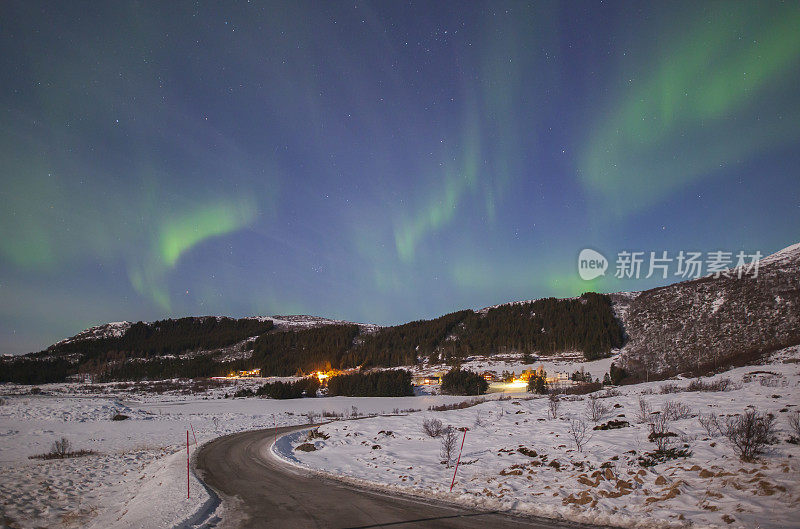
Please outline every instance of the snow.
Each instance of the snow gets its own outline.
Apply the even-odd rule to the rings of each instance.
[[[773,528],[800,527],[800,446],[787,443],[787,413],[800,403],[800,366],[795,362],[738,368],[714,378],[730,378],[733,384],[729,391],[660,393],[665,381],[624,387],[601,400],[613,410],[611,416],[631,422],[630,427],[594,432],[581,453],[576,450],[569,433],[570,419],[585,419],[586,397],[564,397],[556,420],[547,418],[547,399],[519,395],[513,400],[493,400],[467,409],[438,412],[428,411],[401,417],[381,417],[352,422],[333,422],[318,429],[329,438],[314,438],[316,452],[289,451],[286,446],[275,452],[279,456],[291,455],[291,462],[359,484],[493,509],[507,509],[521,513],[632,527],[748,527]],[[727,441],[718,435],[709,437],[698,422],[696,414],[713,412],[722,416],[740,413],[748,406],[776,415],[780,441],[757,463],[741,463]],[[692,451],[692,456],[642,469],[636,458],[656,447],[648,441],[648,427],[634,420],[640,396],[657,409],[670,400],[690,406],[693,416],[675,421],[671,428]],[[439,418],[444,424],[469,428],[453,493],[448,492],[454,469],[441,464],[439,440],[425,436],[421,429],[422,419]],[[288,441],[295,447],[306,439],[297,435]],[[519,452],[521,447],[538,452],[535,458]],[[794,348],[783,357],[797,359],[798,348]],[[677,386],[686,387],[689,381],[676,381]]]
[[[365,332],[374,332],[381,327],[373,324],[356,323],[340,320],[334,320],[322,317],[302,315],[277,315],[273,316],[258,316],[243,318],[262,322],[272,321],[279,330],[294,330],[305,329],[327,325],[344,324],[351,324],[358,325]],[[127,321],[113,322],[88,328],[73,336],[57,342],[55,346],[83,340],[94,340],[106,338],[117,338],[123,336],[134,323]],[[198,316],[199,319],[215,318],[220,320],[221,316]],[[251,337],[243,341],[251,340],[256,337]]]
[[[542,368],[549,374],[562,373],[567,373],[571,374],[582,369],[593,377],[602,380],[605,374],[609,372],[610,365],[618,359],[618,351],[614,350],[610,357],[591,361],[584,360],[583,354],[579,352],[539,357],[532,362],[523,362],[523,355],[516,354],[498,355],[487,357],[480,356],[470,357],[460,364],[462,369],[467,369],[479,373],[487,371],[492,371],[499,375],[506,371],[519,375],[524,371]],[[406,366],[401,368],[411,370],[416,375],[428,375],[433,373],[450,371],[451,366],[444,364],[423,364],[419,366]],[[497,384],[492,384],[498,388],[503,385]],[[494,391],[491,386],[489,392]]]
[[[800,257],[800,243],[796,243],[763,258],[759,262],[759,266],[775,263],[790,264],[797,261]]]
[[[787,444],[787,411],[800,409],[800,346],[776,352],[767,365],[738,368],[718,376],[732,379],[730,391],[660,393],[665,384],[688,385],[687,380],[641,384],[619,388],[618,393],[600,399],[631,427],[595,432],[582,452],[576,451],[568,432],[571,418],[585,417],[586,396],[563,397],[557,420],[547,419],[547,399],[523,393],[495,393],[484,396],[486,402],[460,410],[429,412],[431,406],[464,402],[468,397],[435,395],[395,398],[326,398],[285,400],[221,398],[241,387],[257,385],[263,381],[247,380],[211,385],[202,392],[189,394],[191,383],[168,380],[170,390],[155,395],[152,385],[122,384],[55,384],[39,386],[42,394],[30,395],[30,386],[0,385],[4,403],[0,407],[0,512],[21,527],[82,527],[107,528],[189,527],[189,521],[224,515],[216,499],[192,474],[190,498],[186,498],[186,431],[190,430],[191,454],[195,454],[193,428],[199,445],[218,436],[250,429],[307,423],[310,411],[318,422],[323,411],[333,421],[318,428],[330,438],[313,438],[317,451],[306,453],[293,450],[307,438],[304,432],[278,439],[272,452],[288,461],[362,486],[377,487],[488,509],[502,509],[579,521],[635,527],[683,526],[704,527],[798,527],[800,491],[800,446]],[[683,402],[696,413],[735,414],[749,405],[777,415],[781,441],[758,463],[740,463],[725,438],[707,436],[695,417],[676,421],[672,428],[690,447],[693,456],[642,469],[635,459],[655,447],[647,439],[647,427],[634,421],[640,395],[656,409],[669,400]],[[454,491],[448,491],[454,470],[440,463],[440,441],[422,435],[421,422],[429,416],[468,430]],[[600,379],[614,358],[585,363],[575,354],[524,365],[515,357],[504,360],[477,358],[467,363],[470,368],[520,371],[542,365],[550,372],[584,368]],[[97,451],[97,455],[61,460],[29,460],[28,456],[47,452],[53,441],[64,436],[75,448]],[[116,412],[130,416],[126,421],[110,421]],[[519,452],[520,446],[538,452],[535,458]],[[355,415],[377,415],[356,421],[342,420]],[[731,516],[735,522],[727,525],[722,516]],[[555,459],[561,468],[550,466]]]
[[[260,317],[256,318],[263,321],[272,320],[277,329],[286,330],[304,329],[328,325],[357,325],[365,332],[373,332],[381,328],[380,326],[372,324],[358,323],[341,320],[335,320],[316,316],[298,315],[273,315],[275,316]]]
[[[716,313],[719,309],[724,303],[725,299],[724,295],[720,294],[712,303],[712,311],[711,309],[712,314]]]
[[[226,393],[231,394],[239,387],[254,386],[264,381],[239,380],[234,383],[213,385],[207,391],[194,395],[183,394],[191,383],[167,381],[179,388],[161,394],[145,393],[139,391],[152,385],[120,384],[51,384],[39,386],[42,394],[30,395],[30,386],[0,385],[3,403],[0,407],[0,513],[23,528],[42,527],[146,528],[177,526],[208,510],[213,500],[201,482],[191,475],[191,498],[186,498],[186,430],[190,431],[191,455],[195,454],[194,429],[198,445],[219,436],[246,430],[308,423],[307,413],[312,412],[318,422],[323,412],[343,416],[393,413],[409,409],[426,409],[430,406],[463,401],[464,397],[434,396],[391,398],[352,398],[340,397],[288,400],[221,398]],[[30,460],[29,456],[48,452],[53,442],[65,436],[76,450],[95,450],[98,455],[54,460]],[[117,413],[128,415],[128,420],[111,422],[111,416]]]
[[[72,337],[59,341],[54,345],[60,345],[81,340],[93,340],[107,338],[114,338],[123,336],[131,326],[133,322],[124,321],[119,322],[113,322],[89,328]]]

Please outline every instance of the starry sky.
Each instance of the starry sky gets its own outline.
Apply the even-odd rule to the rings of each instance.
[[[389,325],[519,299],[644,289],[678,279],[616,279],[612,273],[588,282],[577,276],[577,256],[582,248],[594,248],[613,260],[619,250],[775,251],[800,240],[800,12],[797,2],[337,2],[45,2],[9,0],[0,5],[0,352],[32,352],[96,323],[196,315],[310,314]]]

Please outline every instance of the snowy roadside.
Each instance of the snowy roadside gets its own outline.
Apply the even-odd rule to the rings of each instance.
[[[155,527],[175,527],[184,524],[210,508],[215,500],[192,472],[190,476],[190,494],[187,498],[187,461],[186,450],[184,446],[174,453],[157,460],[143,469],[138,478],[140,484],[134,494],[120,494],[113,508],[106,509],[88,526],[92,529],[102,529],[106,528],[127,529]]]
[[[788,443],[787,415],[800,407],[800,364],[791,362],[739,368],[706,380],[731,379],[731,385],[726,391],[674,392],[670,385],[687,386],[689,381],[660,382],[624,387],[597,400],[609,409],[599,425],[614,419],[630,423],[618,429],[593,430],[595,423],[586,419],[588,396],[562,398],[556,419],[548,418],[547,398],[496,400],[465,409],[330,423],[319,427],[317,436],[295,434],[276,446],[272,453],[292,463],[362,486],[373,487],[482,508],[510,510],[524,514],[627,527],[746,527],[771,528],[800,527],[800,446]],[[709,435],[698,421],[698,415],[714,412],[721,417],[742,413],[748,406],[776,416],[780,441],[755,463],[743,463],[735,456],[729,442],[718,434]],[[640,466],[638,458],[656,447],[648,440],[649,428],[635,420],[640,396],[656,411],[669,402],[686,406],[688,415],[674,420],[670,429],[676,433],[676,447],[687,445],[692,455],[647,467]],[[441,442],[422,433],[423,418],[439,419],[445,425],[469,428],[453,493],[448,491],[454,470],[441,463]],[[570,433],[572,419],[587,421],[590,438],[579,452]],[[306,451],[296,450],[304,443]]]
[[[392,398],[351,398],[341,397],[288,400],[212,398],[220,391],[197,395],[108,394],[104,385],[99,393],[87,392],[84,385],[41,385],[42,394],[23,393],[19,387],[4,388],[3,403],[0,407],[0,525],[25,528],[48,527],[142,528],[179,526],[205,508],[209,497],[203,485],[192,476],[190,500],[186,498],[186,472],[185,439],[189,429],[192,455],[195,450],[195,434],[199,445],[219,436],[246,430],[308,423],[309,412],[319,420],[322,413],[341,416],[394,413],[398,409],[426,409],[430,406],[463,401],[465,397],[431,396]],[[27,458],[50,451],[53,442],[63,437],[68,439],[75,450],[93,450],[98,454],[77,458],[39,460]],[[111,417],[118,413],[128,416],[126,420],[112,422]]]

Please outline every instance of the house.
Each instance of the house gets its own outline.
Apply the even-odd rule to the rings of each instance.
[[[552,375],[546,377],[546,382],[549,384],[556,384],[565,383],[570,381],[570,377],[569,373],[565,372],[557,372]]]
[[[230,374],[223,377],[212,377],[212,379],[217,380],[233,379],[250,378],[260,378],[260,374],[261,372],[260,367],[252,370],[243,370],[236,372],[231,372]]]
[[[415,375],[412,379],[412,383],[415,385],[437,385],[441,383],[441,373],[432,373],[434,374],[419,375]]]

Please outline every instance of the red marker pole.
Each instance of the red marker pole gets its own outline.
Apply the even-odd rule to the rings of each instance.
[[[277,440],[277,422],[275,414],[273,414],[274,426],[275,431],[274,436],[274,444]]]
[[[197,441],[195,432],[193,428],[193,426],[190,422],[191,431],[192,429],[192,434],[194,438],[195,445],[197,446]]]
[[[452,488],[453,488],[458,468],[460,462],[461,452],[462,454],[465,439],[467,430],[467,428],[464,428],[464,435],[462,439],[462,443],[456,465],[452,482],[451,483],[450,492],[452,492]]]
[[[190,496],[190,474],[189,451],[189,432],[187,429],[186,433],[187,451],[187,500]]]

